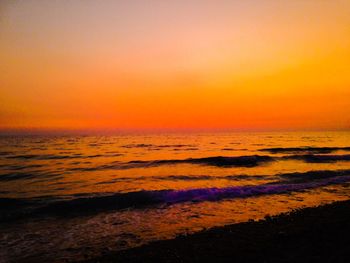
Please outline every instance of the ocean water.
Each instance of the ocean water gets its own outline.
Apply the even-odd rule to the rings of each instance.
[[[156,240],[167,239],[217,226],[258,219],[304,207],[350,199],[350,132],[270,133],[163,134],[151,135],[86,136],[40,136],[0,137],[0,262],[23,262],[44,260],[48,262],[72,261],[90,258],[115,251],[141,245]]]

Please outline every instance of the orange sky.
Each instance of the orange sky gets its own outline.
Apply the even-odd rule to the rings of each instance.
[[[223,0],[189,0],[167,1],[157,0],[91,1],[87,0],[65,1],[13,1],[0,2],[0,128],[121,129],[200,129],[269,130],[350,129],[350,1],[344,0],[325,1],[321,0],[249,0],[245,1]]]

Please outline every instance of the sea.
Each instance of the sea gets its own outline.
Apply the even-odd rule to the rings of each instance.
[[[89,259],[156,241],[184,236],[213,227],[261,219],[294,210],[350,199],[350,132],[277,132],[263,133],[234,132],[230,133],[207,133],[127,134],[95,136],[21,135],[0,137],[0,262],[68,262]]]

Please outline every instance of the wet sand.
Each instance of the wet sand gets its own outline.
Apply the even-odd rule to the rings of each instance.
[[[195,234],[184,236],[180,236],[172,240],[159,241],[140,247],[105,255],[86,262],[350,262],[350,200],[312,208],[307,208],[273,217],[267,217],[263,220],[243,223],[214,228]]]

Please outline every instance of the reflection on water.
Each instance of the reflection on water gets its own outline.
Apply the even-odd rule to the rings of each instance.
[[[81,259],[142,244],[154,240],[169,238],[215,226],[262,218],[268,214],[275,214],[306,206],[311,206],[349,198],[350,166],[350,133],[273,133],[189,134],[82,137],[4,137],[0,139],[0,201],[1,205],[0,228],[0,257],[17,260],[31,257],[57,261]]]

